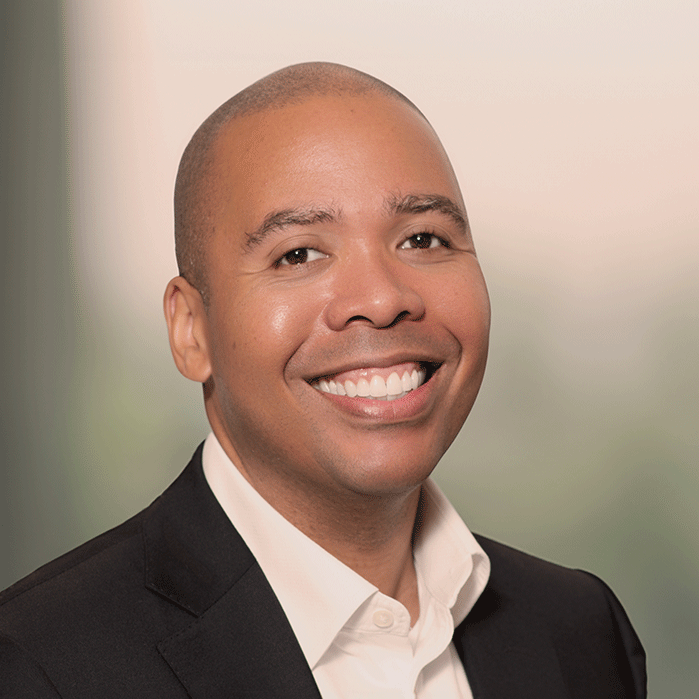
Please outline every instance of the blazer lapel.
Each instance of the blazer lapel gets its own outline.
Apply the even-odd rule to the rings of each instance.
[[[229,699],[233,697],[251,699],[307,699],[320,696],[311,672],[281,606],[251,553],[217,502],[203,475],[200,447],[183,473],[153,506],[144,526],[144,543],[146,559],[146,585],[152,592],[165,598],[181,610],[181,621],[173,634],[158,643],[158,649],[193,699]]]
[[[224,596],[183,631],[161,642],[157,647],[193,699],[227,699],[242,697],[249,699],[306,699],[320,696],[309,667],[281,608],[259,567],[255,565],[248,570]]]

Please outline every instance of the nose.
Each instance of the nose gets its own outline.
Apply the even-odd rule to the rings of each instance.
[[[338,265],[333,283],[332,297],[326,308],[326,322],[330,329],[339,331],[353,323],[366,323],[378,328],[387,328],[403,320],[418,320],[425,314],[425,307],[423,298],[416,286],[414,277],[415,271],[400,261],[376,254],[366,254],[346,260]]]

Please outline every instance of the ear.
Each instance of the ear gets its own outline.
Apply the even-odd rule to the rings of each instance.
[[[167,324],[170,346],[177,369],[187,378],[200,383],[206,382],[212,373],[207,340],[207,316],[200,293],[182,277],[176,277],[168,283],[164,297],[164,311]]]

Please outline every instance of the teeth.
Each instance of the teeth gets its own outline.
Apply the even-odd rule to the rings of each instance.
[[[390,396],[395,396],[400,395],[403,391],[403,384],[400,378],[396,372],[393,372],[389,377],[386,383],[387,393]]]
[[[379,375],[374,375],[371,380],[370,385],[370,396],[376,398],[380,398],[387,395],[386,381]]]
[[[343,396],[347,396],[352,398],[357,396],[382,400],[393,400],[401,398],[411,391],[416,389],[424,383],[426,376],[426,369],[420,368],[411,372],[405,371],[401,378],[397,372],[392,372],[386,381],[379,375],[372,376],[370,380],[363,377],[359,379],[356,384],[349,379],[343,383],[330,380],[320,380],[313,385],[322,392]]]

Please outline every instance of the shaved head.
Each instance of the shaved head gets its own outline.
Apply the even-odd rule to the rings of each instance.
[[[204,303],[208,305],[208,286],[206,272],[205,252],[213,227],[213,215],[216,201],[220,195],[220,184],[215,176],[215,145],[220,134],[235,119],[261,112],[279,109],[319,96],[359,95],[374,92],[399,100],[408,105],[422,116],[416,106],[401,93],[373,76],[339,64],[315,62],[286,67],[259,80],[232,97],[211,114],[197,130],[183,153],[176,180],[174,201],[176,253],[179,273],[201,293]]]

